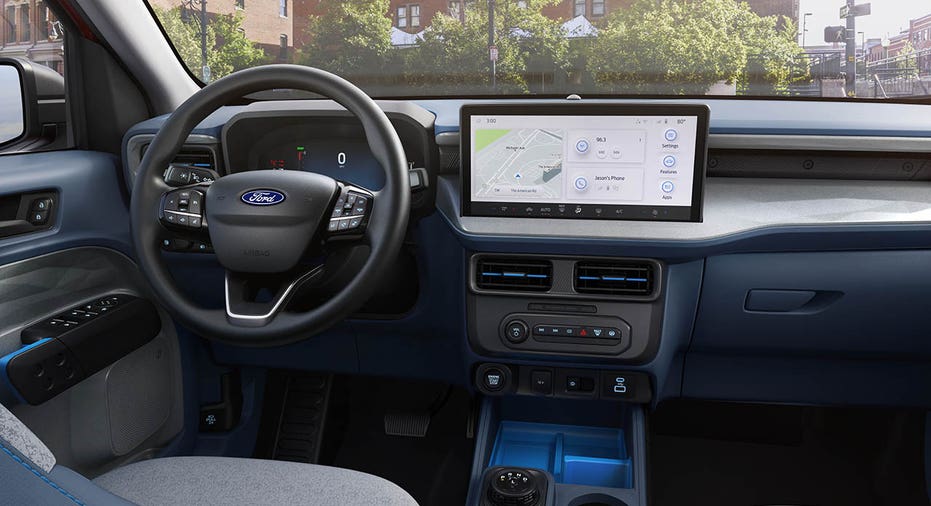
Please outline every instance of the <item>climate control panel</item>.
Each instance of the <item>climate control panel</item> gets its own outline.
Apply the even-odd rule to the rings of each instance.
[[[632,330],[630,325],[624,320],[617,317],[594,315],[570,315],[523,313],[512,313],[504,317],[498,330],[502,343],[510,348],[519,349],[533,349],[535,344],[558,345],[562,344],[574,347],[583,346],[595,353],[605,353],[618,354],[630,347]]]

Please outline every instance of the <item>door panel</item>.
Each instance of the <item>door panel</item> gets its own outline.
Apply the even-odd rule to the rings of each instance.
[[[52,152],[0,156],[0,197],[49,191],[59,193],[54,225],[47,230],[0,238],[0,265],[58,250],[80,246],[104,246],[129,254],[131,250],[128,213],[128,197],[125,193],[118,157],[109,154],[71,150]]]
[[[0,358],[22,354],[21,329],[45,321],[77,305],[100,300],[103,296],[122,293],[152,300],[139,270],[129,256],[132,251],[129,229],[128,201],[118,158],[108,154],[77,151],[55,152],[0,156],[0,199],[39,192],[56,192],[53,226],[41,230],[0,238]],[[118,464],[142,458],[169,444],[183,429],[182,375],[178,338],[171,318],[158,308],[161,329],[153,339],[51,399],[36,406],[25,405],[12,389],[4,368],[0,373],[0,400],[50,447],[59,463],[91,477]],[[94,343],[95,332],[89,348],[108,348],[107,342]]]

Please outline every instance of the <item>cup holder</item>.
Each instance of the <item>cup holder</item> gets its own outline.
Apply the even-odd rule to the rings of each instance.
[[[569,506],[627,506],[626,503],[612,496],[600,493],[590,493],[575,498],[569,502]]]

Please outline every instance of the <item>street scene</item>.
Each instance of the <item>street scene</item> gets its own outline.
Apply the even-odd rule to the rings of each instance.
[[[451,91],[468,95],[672,95],[772,96],[883,99],[931,96],[931,5],[910,0],[890,0],[876,3],[848,0],[585,0],[182,0],[150,0],[150,5],[176,50],[195,77],[206,83],[243,68],[268,63],[295,63],[321,68],[341,75],[380,96],[443,96]],[[64,73],[64,29],[44,0],[0,0],[3,23],[0,56],[22,56]]]

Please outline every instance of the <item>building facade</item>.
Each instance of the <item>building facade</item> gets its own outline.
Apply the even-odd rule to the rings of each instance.
[[[315,2],[319,0],[206,0],[208,16],[227,15],[239,12],[244,13],[242,26],[245,36],[257,44],[270,58],[286,61],[294,45],[294,35],[295,17],[300,6],[295,4]],[[148,0],[151,5],[166,10],[174,9],[189,2],[180,0]],[[192,6],[195,10],[200,10],[200,4],[195,0]]]
[[[43,0],[0,0],[0,18],[2,18],[2,39],[0,39],[0,57],[21,57],[47,66],[61,73],[64,73],[63,52],[63,31],[62,26]]]
[[[394,27],[409,33],[417,33],[428,27],[436,14],[445,14],[460,18],[464,8],[476,0],[391,0],[388,16],[392,19]],[[560,0],[558,3],[545,7],[543,13],[553,19],[565,21],[582,15],[593,23],[616,11],[629,7],[635,0]],[[784,16],[798,23],[799,0],[746,0],[752,10],[762,16]],[[498,8],[507,8],[512,4],[519,7],[521,0],[496,0]],[[316,5],[321,0],[298,0],[302,4]],[[479,0],[483,5],[488,0]],[[307,14],[313,14],[311,8]]]

